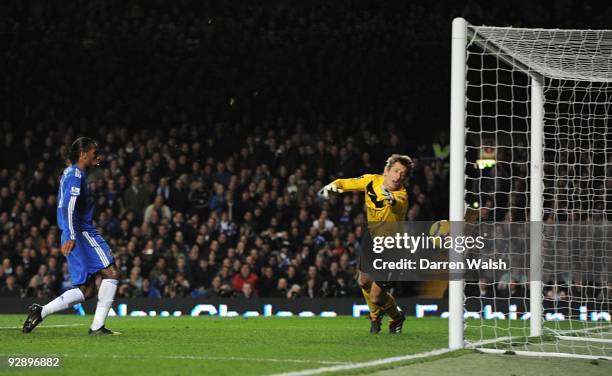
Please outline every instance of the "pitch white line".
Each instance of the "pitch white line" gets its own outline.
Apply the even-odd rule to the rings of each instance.
[[[136,355],[110,355],[106,356],[102,355],[89,355],[81,354],[77,355],[69,354],[43,354],[40,356],[57,356],[71,358],[102,358],[125,359],[167,359],[190,360],[219,360],[236,361],[259,362],[288,363],[309,363],[333,365],[346,365],[351,363],[332,361],[321,360],[299,359],[260,358],[230,357],[215,356],[179,355],[158,356]],[[0,354],[0,356],[15,356],[21,354],[9,354],[11,355]]]
[[[509,336],[501,337],[485,340],[474,342],[465,341],[465,348],[478,348],[481,346],[496,343],[498,342],[511,341],[514,339],[523,339],[529,336]],[[551,332],[559,338],[563,337],[562,334],[573,333],[579,333],[592,331],[597,329],[601,329],[601,327],[596,327],[584,329],[574,330],[561,331],[557,331],[553,329],[544,327],[544,329]],[[580,337],[571,337],[575,339]],[[605,340],[606,342],[610,340]]]
[[[598,359],[612,360],[612,357],[608,356],[604,356],[576,354],[565,353],[551,352],[520,351],[509,350],[514,354],[512,355],[550,358],[548,357],[563,358],[572,358],[592,360],[600,360]],[[484,353],[499,354],[506,354],[510,351],[508,350],[495,349],[482,348],[478,349],[478,350]]]
[[[509,350],[485,348],[479,347],[485,345],[503,341],[511,341],[516,338],[526,338],[523,336],[508,336],[494,339],[480,341],[473,343],[466,343],[466,348],[473,348],[483,353],[496,354],[506,354],[510,351],[515,355],[521,356],[542,357],[573,358],[594,360],[601,359],[612,360],[612,357],[608,356],[585,355],[577,354],[554,352],[542,352],[523,350]],[[569,340],[578,340],[601,342],[609,343],[610,340],[586,339],[582,337],[557,336],[558,339]],[[593,329],[590,328],[585,330],[577,330],[571,332],[577,332],[590,331]],[[550,329],[549,330],[556,333],[554,330]]]
[[[544,328],[554,333],[556,335],[561,335],[573,333],[584,333],[599,330],[601,330],[601,332],[606,334],[609,333],[612,326],[609,325],[605,326],[594,326],[590,328],[579,329],[571,330],[556,330],[548,328]]]
[[[267,358],[256,358],[234,357],[226,357],[204,356],[182,356],[161,356],[161,358],[168,359],[177,359],[200,360],[221,360],[244,361],[269,362],[284,363],[313,363],[335,365],[345,365],[351,363],[341,362],[320,360],[298,359],[289,359]],[[116,356],[119,357],[124,357],[129,358],[134,356]]]
[[[477,342],[473,342],[465,341],[465,348],[477,348],[480,346],[491,344],[498,342],[506,341],[510,341],[516,338],[525,338],[521,336],[506,336],[504,337],[500,337],[487,340],[482,340]]]
[[[564,336],[558,336],[557,338],[561,340],[576,341],[594,342],[601,343],[612,343],[612,339],[596,338],[588,337],[584,337]]]
[[[37,327],[37,329],[44,328],[53,328],[66,327],[85,326],[85,324],[56,324],[44,325]],[[22,326],[11,326],[9,327],[0,327],[0,329],[22,329]]]
[[[385,358],[366,362],[341,365],[327,367],[323,367],[315,369],[306,370],[276,374],[272,376],[304,376],[322,374],[322,373],[365,368],[399,362],[416,359],[424,358],[444,354],[453,351],[447,348],[443,348],[426,352],[408,355]]]

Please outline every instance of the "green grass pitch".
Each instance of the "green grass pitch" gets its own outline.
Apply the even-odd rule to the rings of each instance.
[[[357,319],[350,317],[324,318],[268,318],[158,317],[154,318],[112,317],[106,322],[109,328],[122,332],[121,336],[103,337],[88,337],[87,332],[92,316],[57,315],[50,317],[30,334],[24,336],[19,328],[25,315],[1,315],[0,320],[0,356],[26,355],[31,356],[62,355],[64,364],[60,374],[133,375],[139,374],[170,375],[197,374],[232,375],[266,375],[365,362],[389,357],[420,353],[447,347],[447,321],[439,318],[408,318],[402,335],[391,335],[385,332],[375,336],[369,334],[369,323],[365,318]],[[609,363],[592,364],[588,361],[531,359],[522,357],[482,355],[466,350],[429,358],[332,373],[347,374],[380,372],[384,375],[407,374],[455,374],[469,363],[472,375],[502,375],[516,365],[527,371],[515,374],[547,374],[559,365],[554,375],[563,375],[575,368],[563,362],[568,361],[582,371],[581,375],[612,374],[612,368]],[[46,370],[37,373],[52,374],[57,372]],[[9,371],[6,374],[33,373]],[[494,363],[498,369],[489,368]]]

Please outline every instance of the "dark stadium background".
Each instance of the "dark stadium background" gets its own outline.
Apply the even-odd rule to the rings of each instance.
[[[612,10],[577,0],[547,2],[516,1],[507,3],[438,1],[425,3],[402,1],[266,1],[261,3],[228,1],[66,1],[59,5],[46,1],[2,1],[0,9],[0,297],[52,298],[70,286],[64,260],[60,254],[55,215],[57,185],[67,147],[81,134],[99,139],[105,162],[88,178],[97,197],[97,224],[114,251],[123,279],[117,297],[208,297],[257,295],[263,297],[297,298],[361,296],[353,277],[364,217],[362,196],[347,194],[322,203],[315,192],[333,178],[380,172],[386,155],[396,152],[412,155],[417,162],[408,182],[411,205],[408,220],[447,219],[448,195],[448,161],[444,153],[435,153],[434,145],[447,146],[450,68],[450,21],[459,15],[476,24],[576,28],[608,28]],[[399,287],[398,294],[409,297],[418,291],[411,284]]]

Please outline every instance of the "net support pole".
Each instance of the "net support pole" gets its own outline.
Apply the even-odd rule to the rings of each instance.
[[[455,18],[452,24],[452,58],[451,67],[450,152],[450,181],[449,218],[451,222],[451,236],[455,232],[456,224],[464,222],[464,214],[465,178],[464,174],[465,162],[465,133],[466,99],[466,59],[467,37],[467,22],[462,18]],[[451,278],[449,282],[449,348],[453,350],[463,348],[464,344],[464,324],[463,320],[464,290],[464,279]],[[457,253],[451,250],[448,261]]]
[[[543,308],[542,304],[543,298],[542,265],[542,243],[543,229],[542,225],[543,217],[543,154],[544,100],[542,77],[531,76],[531,105],[530,160],[530,282],[530,336],[541,336],[543,331]]]

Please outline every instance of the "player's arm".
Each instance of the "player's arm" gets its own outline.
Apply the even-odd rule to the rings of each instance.
[[[323,196],[326,197],[328,196],[329,192],[341,193],[345,192],[364,191],[368,182],[371,181],[371,175],[365,175],[355,178],[337,179],[325,186],[321,191]]]
[[[363,175],[356,178],[338,179],[333,182],[343,191],[364,191],[367,185],[372,179],[372,175]]]
[[[64,256],[67,256],[74,247],[76,237],[75,222],[75,216],[77,199],[80,195],[80,179],[74,176],[69,176],[64,182],[62,198],[62,204],[60,213],[61,217],[61,223],[64,223],[66,227],[62,230],[69,232],[69,239],[61,247],[61,251]]]

